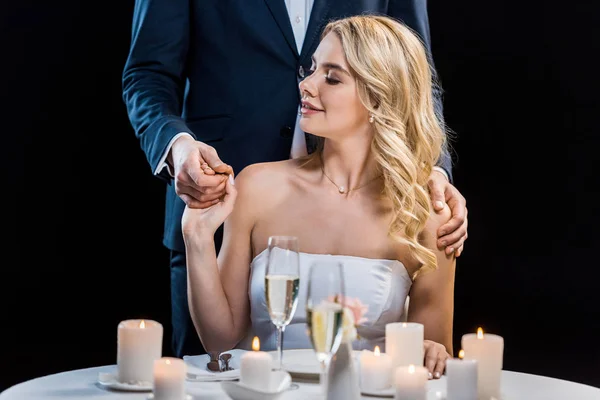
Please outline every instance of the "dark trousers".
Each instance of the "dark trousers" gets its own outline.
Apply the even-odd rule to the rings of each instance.
[[[187,287],[187,278],[186,259],[185,252],[171,250],[170,255],[171,302],[172,312],[172,349],[175,356],[181,358],[185,355],[194,355],[205,354],[206,352],[202,345],[191,318],[188,304]],[[217,255],[220,248],[222,239],[222,226],[215,235],[215,244],[217,251]]]

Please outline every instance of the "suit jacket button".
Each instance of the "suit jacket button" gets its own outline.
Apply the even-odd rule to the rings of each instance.
[[[303,67],[304,66],[300,66],[298,70],[298,74],[300,78],[304,78],[305,76],[305,71]]]
[[[285,126],[280,129],[280,136],[284,138],[288,138],[292,137],[292,128],[289,126]]]

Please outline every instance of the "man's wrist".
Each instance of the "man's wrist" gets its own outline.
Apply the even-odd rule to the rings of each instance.
[[[446,170],[441,167],[438,166],[434,166],[433,169],[435,171],[437,171],[444,175],[448,182],[449,180],[450,182],[449,176]]]
[[[173,138],[173,139],[168,152],[167,157],[165,161],[171,165],[172,167],[173,163],[173,159],[172,156],[173,150],[183,143],[185,141],[195,141],[195,140],[189,133],[185,132],[181,132]]]

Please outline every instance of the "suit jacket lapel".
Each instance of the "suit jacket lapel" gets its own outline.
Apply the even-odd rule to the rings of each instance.
[[[322,29],[326,23],[329,9],[333,0],[314,0],[314,1],[307,29],[300,56],[301,63],[311,54],[313,46],[320,36]]]
[[[288,44],[291,48],[296,56],[298,56],[298,52],[289,16],[284,0],[265,0],[265,2],[269,8],[271,13],[276,21]]]

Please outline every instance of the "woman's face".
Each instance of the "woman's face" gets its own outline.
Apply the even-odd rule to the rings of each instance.
[[[311,73],[299,84],[302,100],[300,126],[303,131],[322,137],[339,139],[348,136],[352,136],[361,131],[369,132],[368,112],[359,99],[355,78],[351,74],[343,50],[341,42],[336,34],[330,32],[320,43],[312,58]]]

